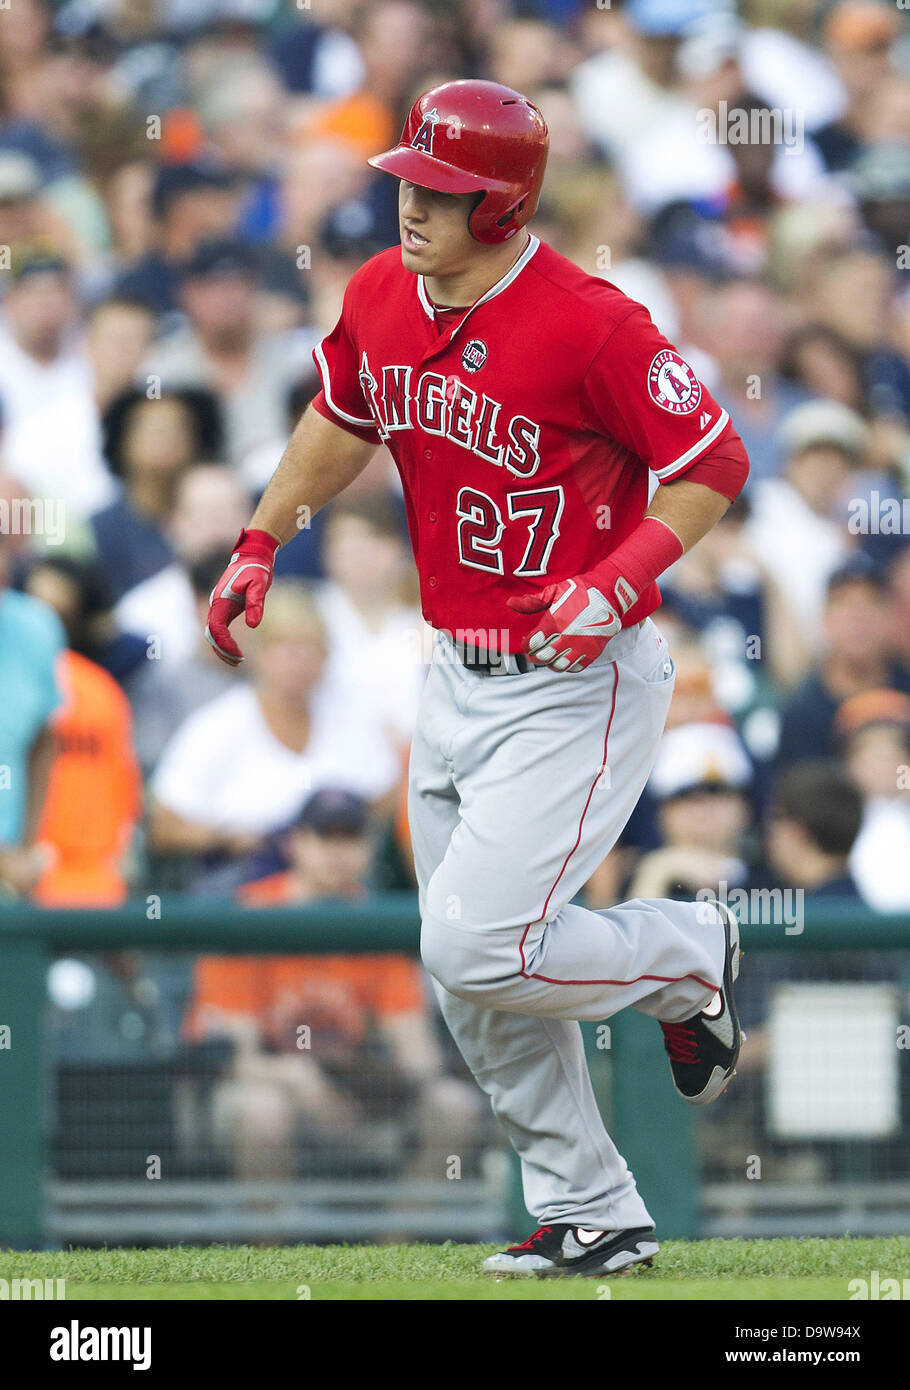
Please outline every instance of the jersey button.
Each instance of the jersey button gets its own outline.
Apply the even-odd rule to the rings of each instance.
[[[428,518],[431,523],[435,523],[438,519],[436,511],[430,511],[428,514]]]
[[[435,588],[437,585],[437,578],[432,575],[428,577],[428,586],[431,588]]]
[[[433,451],[427,447],[423,452],[424,460],[432,460],[433,456]]]

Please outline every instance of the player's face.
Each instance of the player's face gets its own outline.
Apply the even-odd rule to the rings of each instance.
[[[478,245],[468,230],[468,219],[475,200],[473,195],[453,195],[436,192],[401,180],[399,191],[399,213],[403,264],[406,270],[429,276],[443,276],[459,273],[477,253]]]

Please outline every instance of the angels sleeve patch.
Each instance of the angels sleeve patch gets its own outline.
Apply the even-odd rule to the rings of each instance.
[[[698,407],[702,395],[701,384],[690,366],[675,350],[665,349],[655,354],[648,371],[648,387],[651,398],[658,406],[674,415],[688,415]]]

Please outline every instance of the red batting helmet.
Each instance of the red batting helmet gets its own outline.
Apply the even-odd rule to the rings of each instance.
[[[459,80],[440,85],[421,95],[412,107],[398,146],[369,160],[369,164],[415,184],[450,194],[478,193],[478,200],[468,222],[470,232],[480,243],[495,244],[506,241],[531,219],[537,207],[547,158],[548,130],[540,111],[521,94],[500,84],[478,80]]]

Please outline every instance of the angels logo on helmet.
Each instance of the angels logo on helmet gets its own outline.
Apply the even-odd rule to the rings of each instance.
[[[452,195],[475,194],[467,225],[474,239],[486,244],[499,244],[515,236],[536,212],[544,175],[548,146],[548,129],[540,110],[519,92],[498,83],[481,80],[458,80],[440,84],[417,98],[408,115],[398,145],[368,159],[370,165],[416,185]]]
[[[430,156],[433,152],[433,142],[436,126],[440,119],[438,108],[435,107],[425,113],[421,124],[411,143],[412,148],[422,150]]]

